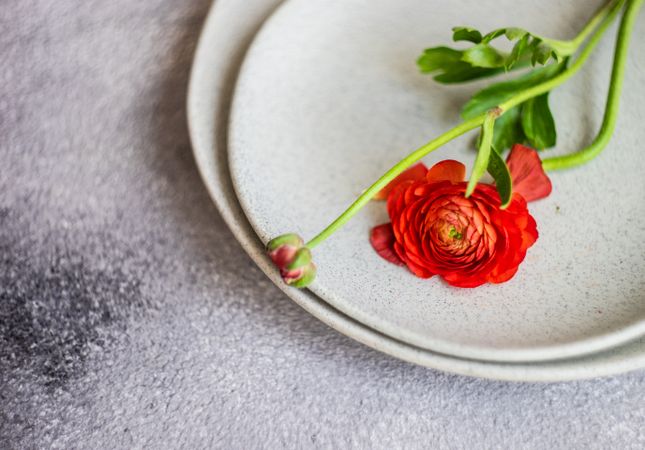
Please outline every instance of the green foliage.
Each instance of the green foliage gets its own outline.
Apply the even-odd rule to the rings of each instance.
[[[547,93],[529,100],[505,112],[495,123],[493,141],[493,146],[500,151],[510,148],[514,143],[526,143],[539,150],[552,147],[556,144],[557,135],[555,122],[549,106]],[[566,61],[535,69],[514,79],[493,84],[476,93],[464,106],[462,110],[463,119],[470,119],[486,112],[516,95],[520,92],[535,85],[557,76],[566,66]]]
[[[418,66],[421,72],[430,74],[434,74],[434,80],[443,83],[458,83],[491,76],[504,72],[502,68],[485,68],[472,66],[471,64],[462,60],[464,52],[446,47],[436,47],[427,50],[421,55],[417,61]]]
[[[495,185],[500,196],[502,209],[506,208],[510,202],[512,195],[512,181],[509,169],[505,162],[499,153],[495,150],[490,153],[487,170],[495,180]]]
[[[522,115],[522,109],[520,105],[509,110],[497,119],[494,127],[493,146],[496,149],[500,152],[510,148],[516,143],[522,143],[526,142],[526,137],[524,133],[521,121]]]
[[[569,42],[550,40],[519,28],[500,28],[485,34],[476,29],[468,27],[454,27],[452,41],[473,44],[463,50],[443,46],[426,49],[417,62],[421,72],[434,75],[435,80],[442,83],[457,83],[479,79],[530,66],[537,66],[516,78],[492,84],[476,93],[462,108],[462,116],[466,121],[489,112],[478,141],[479,149],[467,190],[467,196],[473,191],[478,181],[486,170],[494,177],[503,206],[507,205],[513,193],[509,171],[500,153],[517,143],[526,143],[539,150],[555,146],[557,137],[555,122],[549,106],[548,93],[530,99],[498,115],[491,110],[530,88],[555,77],[567,68],[568,56],[575,50]],[[511,53],[502,51],[493,46],[494,41],[502,37],[513,43]]]
[[[453,41],[457,42],[458,41],[468,41],[477,44],[481,42],[482,38],[482,34],[477,30],[472,28],[464,27],[454,27],[452,31],[453,31]]]
[[[465,119],[470,119],[487,111],[511,98],[520,92],[528,88],[545,81],[560,73],[563,63],[559,64],[553,64],[543,67],[535,69],[514,79],[493,84],[476,93],[462,108],[462,117]]]
[[[557,138],[556,125],[548,103],[548,93],[547,93],[526,101],[522,106],[521,123],[522,129],[526,137],[529,144],[536,149],[540,150],[555,146]]]
[[[542,37],[520,28],[501,28],[484,35],[478,30],[468,27],[454,27],[453,32],[453,42],[468,42],[475,45],[466,49],[455,49],[443,46],[426,49],[417,61],[420,70],[424,73],[435,74],[434,80],[443,83],[455,83],[473,80],[498,74],[502,72],[530,65],[545,65],[552,59],[557,62],[562,61],[575,50],[568,42],[553,40]],[[493,41],[503,36],[515,45],[510,53],[503,52],[492,45]]]

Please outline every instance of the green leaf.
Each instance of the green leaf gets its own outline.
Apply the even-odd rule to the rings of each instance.
[[[530,35],[525,33],[516,43],[512,50],[511,54],[509,56],[505,61],[505,68],[508,70],[512,68],[523,57],[530,51],[529,47],[529,43]]]
[[[541,68],[535,69],[515,79],[494,84],[480,91],[471,98],[462,109],[462,117],[467,120],[485,112],[509,99],[519,91],[539,83],[551,77],[559,71],[561,66],[557,64],[553,64]]]
[[[563,56],[557,52],[553,51],[552,54],[552,56],[557,63],[561,63],[567,59],[565,58],[567,57]]]
[[[499,68],[494,69],[488,68],[473,67],[468,63],[461,60],[464,52],[446,47],[427,48],[422,55],[418,58],[417,63],[419,68],[422,73],[434,74],[434,79],[439,82],[444,83],[455,83],[468,81],[497,74],[503,70]]]
[[[452,29],[453,33],[453,41],[468,41],[477,44],[481,42],[482,38],[482,34],[477,30],[472,28],[466,27],[455,27]]]
[[[534,50],[531,63],[534,65],[538,63],[543,66],[549,60],[552,55],[553,51],[549,46],[541,42]]]
[[[569,41],[563,41],[540,37],[540,39],[544,45],[550,47],[553,52],[555,58],[559,59],[563,59],[564,57],[571,56],[577,49],[576,45]]]
[[[552,58],[559,62],[563,60],[567,53],[558,52],[571,52],[571,45],[566,41],[549,40],[533,34],[521,28],[500,28],[482,36],[481,32],[473,28],[465,27],[454,27],[453,32],[453,40],[458,41],[468,41],[476,45],[464,50],[455,49],[443,46],[426,49],[417,62],[421,72],[432,74],[435,80],[442,83],[458,83],[496,75],[506,71],[526,66],[530,63],[534,65],[539,64],[544,65]],[[489,44],[500,36],[505,36],[510,41],[514,43],[511,53],[501,51]]]
[[[490,42],[500,36],[505,35],[506,31],[506,28],[501,28],[492,31],[484,36],[482,39],[482,43],[486,44]]]
[[[443,47],[437,47],[426,49],[422,55],[418,58],[417,63],[419,68],[422,73],[431,73],[440,70],[444,70],[448,67],[461,62],[462,52],[457,50],[441,46]]]
[[[490,69],[473,67],[466,64],[453,67],[451,70],[435,76],[434,80],[441,83],[447,84],[464,82],[478,79],[492,76],[502,72],[502,69]]]
[[[521,59],[525,58],[534,65],[538,64],[545,65],[552,56],[558,62],[571,55],[577,48],[568,41],[562,41],[544,38],[521,28],[509,27],[494,30],[483,36],[477,44],[482,45],[487,45],[495,39],[504,35],[511,42],[516,41],[514,51],[505,63],[505,67],[509,69]]]
[[[462,61],[469,63],[473,66],[487,68],[495,68],[503,66],[507,57],[494,48],[486,44],[478,44],[469,49],[465,50],[462,57]]]
[[[512,27],[510,28],[506,28],[504,34],[506,35],[507,39],[511,41],[522,38],[526,36],[530,36],[529,32],[523,29],[519,28]]]
[[[526,137],[524,133],[521,120],[522,116],[521,114],[522,106],[520,105],[509,110],[497,119],[495,124],[493,142],[493,148],[500,152],[510,148],[517,143],[523,143],[526,141]]]
[[[501,208],[505,209],[510,202],[512,195],[512,181],[509,169],[505,162],[497,151],[492,151],[489,158],[487,169],[495,181],[496,187],[501,199]]]
[[[531,99],[523,103],[521,119],[523,132],[531,146],[539,150],[555,146],[557,139],[556,125],[548,103],[548,93]]]

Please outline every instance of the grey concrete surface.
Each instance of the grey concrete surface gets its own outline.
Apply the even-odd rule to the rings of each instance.
[[[608,379],[556,384],[522,384],[485,381],[446,374],[407,364],[369,349],[329,329],[293,304],[256,269],[222,222],[202,186],[191,155],[184,108],[189,67],[199,31],[209,5],[209,0],[85,0],[3,0],[0,8],[0,448],[642,448],[645,444],[645,372],[638,372]]]

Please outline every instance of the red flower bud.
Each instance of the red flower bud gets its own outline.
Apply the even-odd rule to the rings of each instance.
[[[285,234],[270,241],[267,245],[267,251],[269,256],[277,267],[286,267],[286,265],[290,263],[298,250],[303,247],[304,243],[300,237],[294,234]]]
[[[294,234],[285,234],[270,241],[267,246],[267,253],[275,265],[280,271],[283,281],[289,285],[300,288],[305,287],[311,283],[315,277],[316,273],[316,269],[311,259],[311,252],[304,244],[303,240],[298,236]]]

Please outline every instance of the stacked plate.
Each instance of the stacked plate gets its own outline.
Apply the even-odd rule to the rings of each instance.
[[[645,159],[640,157],[638,144],[645,136],[639,121],[645,114],[645,103],[630,101],[643,93],[643,69],[635,62],[645,60],[645,27],[638,25],[625,82],[625,99],[616,135],[602,156],[582,169],[553,174],[554,194],[530,206],[541,236],[511,282],[474,289],[452,289],[438,279],[422,280],[376,256],[366,239],[370,228],[387,220],[383,204],[374,202],[313,253],[320,272],[309,290],[286,288],[263,252],[266,240],[290,231],[312,238],[365,188],[406,153],[457,123],[459,105],[482,84],[447,88],[418,73],[413,61],[424,47],[445,43],[453,25],[471,25],[486,30],[510,24],[551,36],[569,36],[587,20],[588,8],[555,0],[523,5],[507,0],[490,3],[464,0],[449,5],[439,0],[290,0],[281,5],[281,0],[217,0],[209,16],[195,57],[188,102],[190,128],[196,160],[211,196],[238,240],[263,271],[299,305],[338,331],[376,349],[405,360],[441,370],[495,379],[549,381],[596,377],[645,367],[645,207],[643,200]],[[586,72],[551,97],[560,130],[558,149],[580,148],[593,135],[602,114],[612,48],[609,35]],[[472,162],[471,142],[459,139],[424,161],[428,164],[448,158]]]

